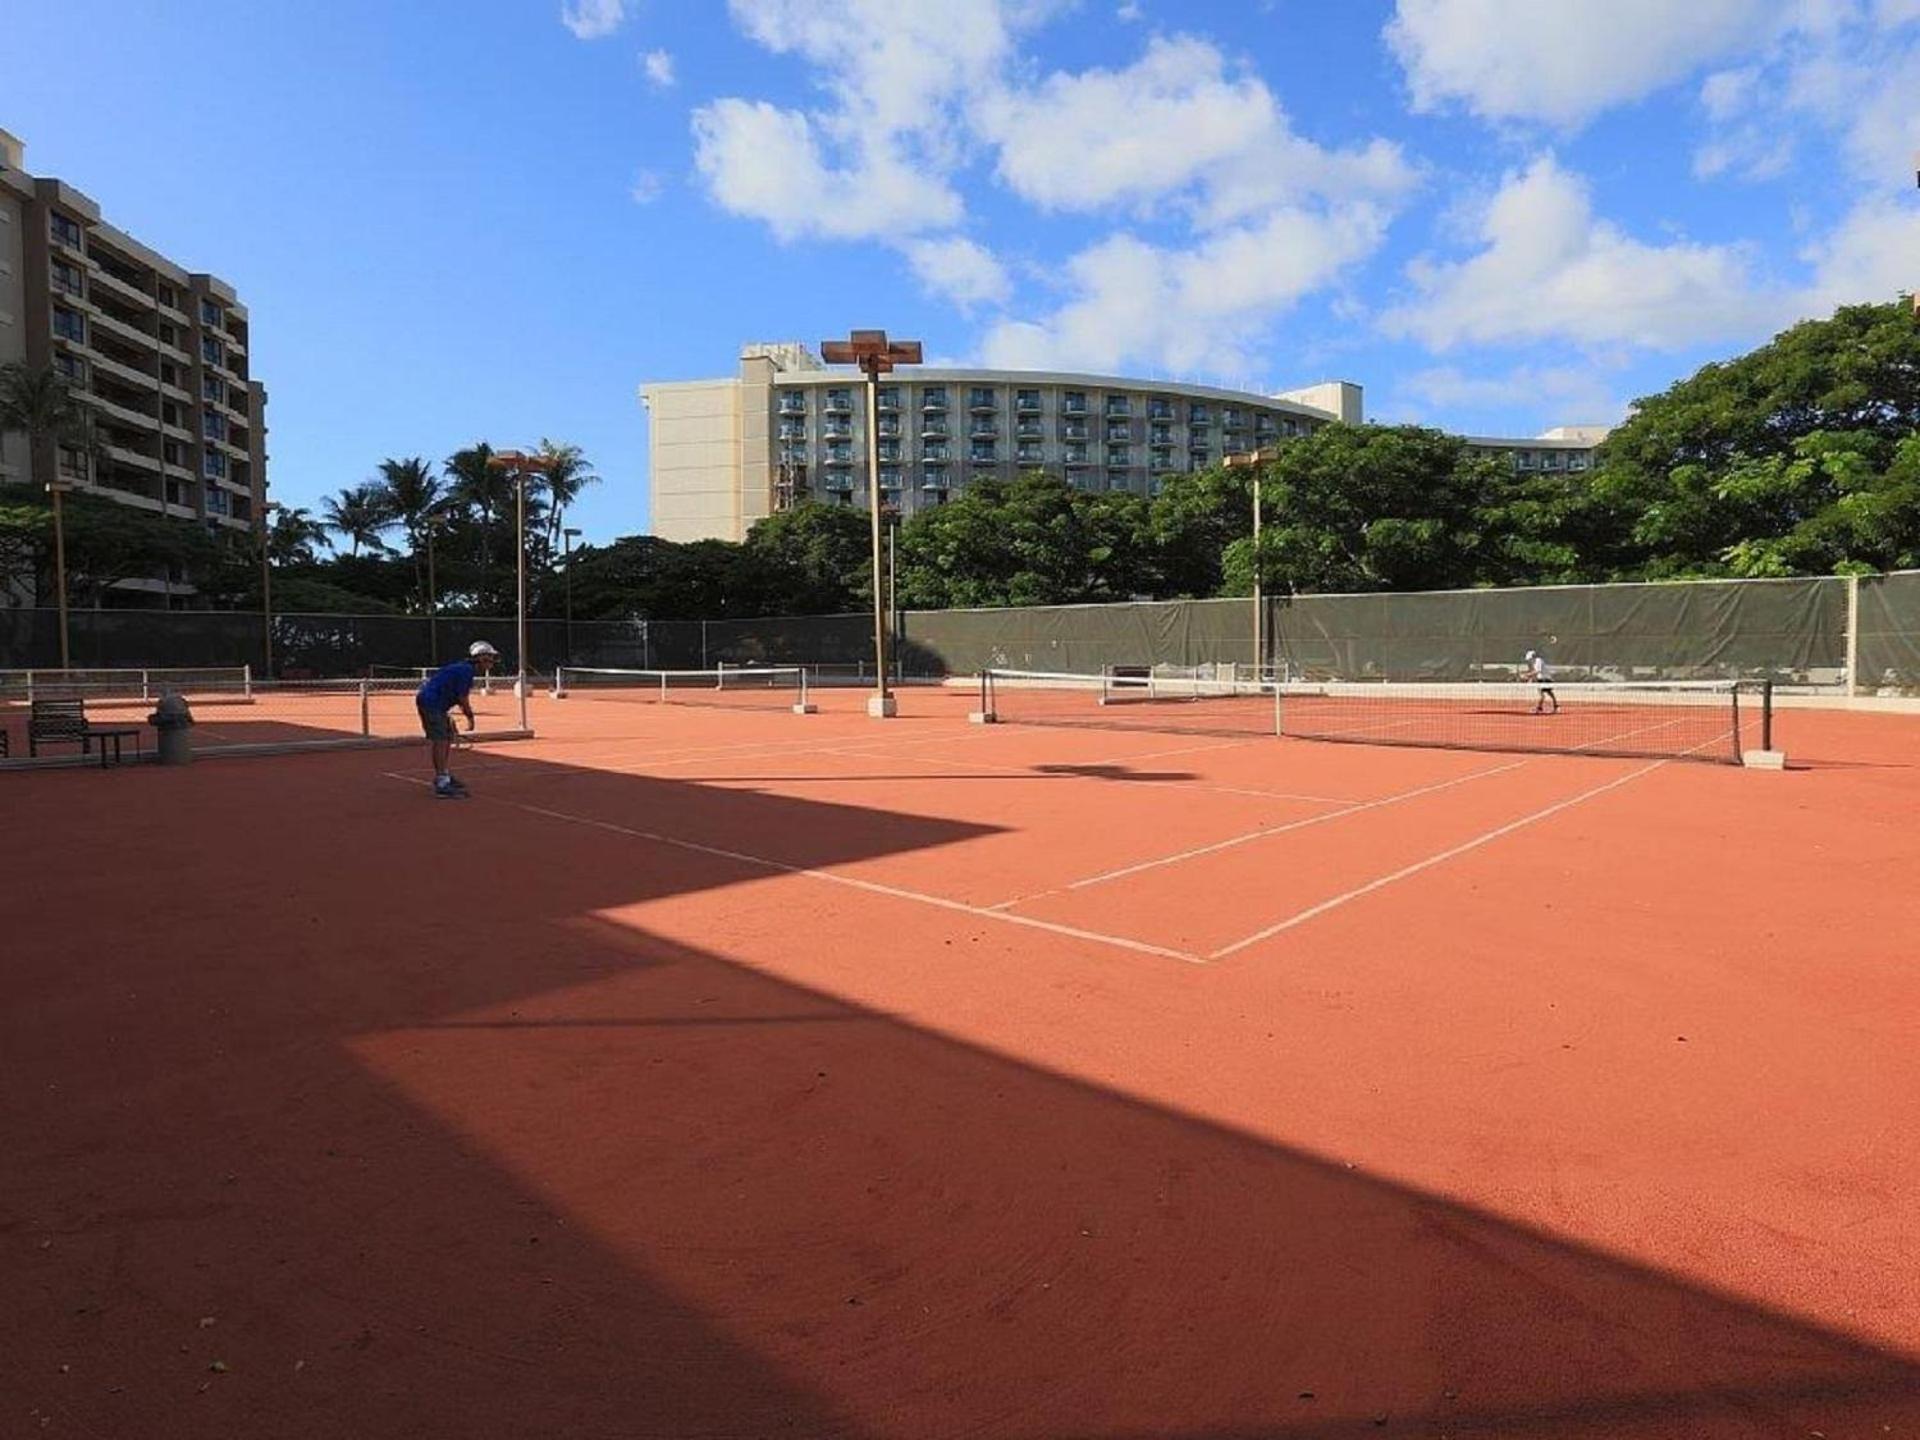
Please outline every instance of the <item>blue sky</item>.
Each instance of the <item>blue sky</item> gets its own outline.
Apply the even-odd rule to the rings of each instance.
[[[554,437],[583,445],[603,477],[574,515],[595,541],[646,527],[646,430],[638,382],[729,374],[742,341],[821,338],[869,325],[916,337],[942,362],[1057,366],[1275,387],[1343,377],[1365,385],[1370,417],[1523,435],[1560,422],[1617,421],[1633,398],[1833,305],[1919,287],[1920,0],[969,0],[571,0],[454,4],[3,0],[9,51],[51,57],[84,38],[87,104],[74,103],[69,65],[10,66],[0,123],[27,141],[29,170],[60,176],[101,201],[108,219],[184,263],[232,281],[253,311],[255,372],[267,383],[274,497],[298,505],[367,477],[381,458]]]

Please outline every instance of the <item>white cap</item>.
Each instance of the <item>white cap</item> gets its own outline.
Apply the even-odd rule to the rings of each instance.
[[[1535,651],[1529,650],[1524,657],[1526,661],[1531,661],[1537,658]]]
[[[469,656],[475,658],[486,656],[492,656],[497,658],[499,652],[490,643],[483,640],[472,642],[469,648]]]

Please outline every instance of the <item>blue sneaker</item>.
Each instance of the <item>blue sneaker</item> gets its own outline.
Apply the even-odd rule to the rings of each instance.
[[[468,798],[467,793],[463,788],[456,787],[451,781],[436,781],[433,788],[434,798],[445,799],[463,799]]]

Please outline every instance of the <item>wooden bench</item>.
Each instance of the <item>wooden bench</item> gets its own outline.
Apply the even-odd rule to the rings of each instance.
[[[132,736],[139,751],[141,728],[137,725],[92,725],[86,719],[83,700],[78,698],[35,698],[31,702],[28,723],[29,756],[36,757],[41,744],[78,743],[83,755],[92,753],[94,741],[98,741],[102,769],[109,765],[109,752],[113,764],[120,763],[122,756],[121,742],[125,736]]]

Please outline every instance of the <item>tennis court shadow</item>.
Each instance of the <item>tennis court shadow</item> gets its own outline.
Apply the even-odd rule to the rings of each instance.
[[[1110,763],[1093,764],[1039,764],[1032,767],[1037,774],[1119,781],[1124,782],[1163,782],[1196,780],[1199,776],[1189,771],[1158,771],[1138,770],[1122,764]]]
[[[173,1437],[779,1435],[909,1440],[964,1433],[1031,1440],[1337,1436],[1386,1433],[1602,1437],[1905,1433],[1920,1423],[1920,1367],[1866,1344],[1429,1194],[1190,1116],[767,973],[782,956],[807,954],[842,902],[833,888],[819,913],[741,912],[763,871],[713,853],[631,844],[598,824],[745,836],[810,865],[959,841],[980,828],[626,775],[567,796],[567,809],[622,817],[569,824],[507,804],[522,779],[543,804],[566,769],[514,760],[498,804],[436,805],[352,755],[130,775],[131,784],[55,788],[69,776],[25,777],[17,821],[44,846],[33,894],[0,897],[0,934],[32,937],[0,971],[0,1050],[27,1081],[0,1091],[0,1287],[0,1414],[52,1417],[55,1432]],[[657,918],[704,894],[714,923],[742,924],[733,953],[662,933]],[[264,857],[242,885],[209,884],[204,858],[253,833]],[[884,936],[891,967],[950,966],[922,928],[891,925]]]

